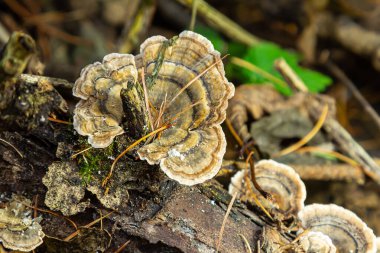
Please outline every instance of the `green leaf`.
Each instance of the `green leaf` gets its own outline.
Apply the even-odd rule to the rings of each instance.
[[[303,80],[305,84],[308,88],[310,92],[316,93],[324,91],[326,87],[330,85],[332,83],[332,79],[329,77],[319,72],[304,68],[300,67],[294,69],[298,76]]]
[[[331,84],[332,80],[327,76],[315,71],[301,67],[297,63],[302,59],[300,55],[292,51],[283,49],[277,45],[273,43],[264,42],[249,48],[243,58],[243,59],[252,63],[258,67],[266,71],[279,78],[283,78],[274,68],[274,61],[279,58],[283,58],[301,79],[311,92],[322,92],[327,86]],[[269,81],[260,75],[245,69],[241,69],[239,72],[243,78],[243,82],[255,83],[259,84],[267,82]],[[275,85],[278,90],[282,93],[288,95],[291,93],[290,89],[285,89],[281,86]]]
[[[208,38],[214,46],[214,48],[223,54],[227,53],[233,56],[240,57],[247,61],[252,63],[258,67],[281,79],[283,78],[274,68],[274,61],[279,58],[283,58],[288,64],[303,81],[308,88],[310,92],[322,92],[326,87],[332,83],[331,78],[318,72],[299,66],[298,63],[301,59],[301,56],[297,53],[290,50],[285,50],[276,44],[267,42],[263,42],[248,48],[248,47],[240,43],[235,42],[227,43],[217,31],[207,26],[197,25],[195,31]],[[268,80],[260,75],[246,69],[237,66],[233,64],[227,63],[225,67],[227,77],[231,80],[237,80],[241,83],[250,83],[261,84],[268,83]],[[278,84],[274,84],[275,88],[284,95],[291,95],[292,91],[289,87],[286,88]]]

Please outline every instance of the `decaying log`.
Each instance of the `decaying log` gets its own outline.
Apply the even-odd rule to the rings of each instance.
[[[133,217],[127,217],[119,215],[114,216],[114,220],[120,223],[121,227],[128,233],[145,238],[152,243],[162,242],[166,244],[180,249],[185,252],[216,252],[215,247],[218,236],[226,210],[220,206],[217,201],[210,199],[195,187],[178,186],[173,192],[168,200],[159,212],[151,219],[140,222],[136,222]],[[263,224],[256,224],[247,214],[251,211],[234,207],[228,219],[224,232],[220,249],[220,252],[245,252],[245,244],[241,236],[242,235],[247,239],[253,250],[261,233]],[[251,217],[257,216],[251,212]]]
[[[198,187],[177,186],[171,189],[161,191],[169,196],[160,197],[166,199],[162,206],[140,207],[146,214],[116,214],[110,218],[120,225],[121,230],[131,235],[138,236],[147,240],[152,244],[160,242],[179,249],[185,252],[215,252],[215,245],[226,211],[226,207],[231,197],[216,181],[211,181],[205,185]],[[3,133],[0,137],[12,143],[23,154],[23,158],[11,147],[5,144],[0,144],[0,151],[3,155],[0,159],[2,181],[0,185],[1,192],[8,194],[12,192],[27,192],[28,198],[37,192],[44,197],[45,188],[42,184],[41,179],[45,172],[48,165],[53,161],[55,148],[45,149],[45,142],[38,143],[27,137],[16,133]],[[264,222],[255,214],[250,211],[241,203],[235,203],[228,218],[222,239],[220,252],[245,252],[245,244],[241,234],[247,239],[253,250],[257,244]],[[204,188],[214,191],[212,187],[218,189],[214,200]],[[23,184],[16,184],[21,180]]]

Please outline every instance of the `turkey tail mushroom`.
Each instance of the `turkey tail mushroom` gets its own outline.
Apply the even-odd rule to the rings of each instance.
[[[312,204],[305,207],[298,215],[303,227],[312,231],[320,232],[330,237],[338,252],[376,253],[376,238],[372,231],[357,215],[350,211],[334,204],[330,204],[326,205],[322,204]]]

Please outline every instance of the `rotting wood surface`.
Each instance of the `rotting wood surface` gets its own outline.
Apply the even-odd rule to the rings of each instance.
[[[120,216],[115,216],[114,219],[122,224],[123,229],[129,233],[145,238],[152,243],[156,243],[160,241],[166,244],[180,249],[185,252],[216,252],[215,247],[219,232],[226,211],[219,206],[214,200],[211,200],[194,187],[187,187],[183,186],[176,189],[161,210],[151,219],[143,221],[139,223],[133,222],[130,217]],[[245,245],[241,235],[245,237],[253,248],[261,232],[261,227],[240,212],[237,208],[233,208],[232,212],[229,217],[226,224],[219,252],[245,252]]]
[[[147,206],[144,211],[146,215],[140,213],[138,217],[151,217],[151,212],[155,213],[152,218],[140,219],[133,214],[127,215],[117,214],[110,218],[121,225],[121,230],[131,235],[146,239],[153,244],[160,242],[179,249],[184,252],[215,252],[215,246],[226,210],[227,201],[232,197],[213,180],[206,184],[206,188],[212,186],[218,187],[218,194],[220,198],[225,199],[225,204],[211,198],[209,194],[196,187],[177,186],[166,196],[160,196],[167,199],[159,208],[154,207],[155,211]],[[44,142],[35,142],[33,137],[29,137],[16,133],[4,132],[0,137],[18,147],[25,158],[20,157],[15,150],[5,144],[0,144],[0,153],[4,154],[0,159],[2,180],[0,184],[0,189],[6,194],[26,192],[28,197],[38,194],[43,197],[46,190],[42,183],[42,178],[48,165],[52,160],[55,150],[44,147]],[[253,248],[261,235],[262,225],[258,217],[240,203],[233,207],[227,220],[219,252],[245,252],[245,244],[240,234],[244,236]],[[48,222],[43,225],[44,230],[67,230],[71,227],[67,224],[68,228],[52,228]],[[81,215],[93,215],[92,210],[88,210]],[[21,143],[31,143],[23,147]],[[45,208],[40,201],[40,208]],[[40,153],[41,159],[35,157]]]

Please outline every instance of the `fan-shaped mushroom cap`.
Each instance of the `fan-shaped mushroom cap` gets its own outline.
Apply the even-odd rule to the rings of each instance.
[[[299,242],[299,244],[303,251],[301,252],[312,253],[316,252],[321,253],[334,253],[336,252],[336,248],[333,244],[331,239],[326,235],[320,232],[315,232],[311,231],[300,237]]]
[[[174,42],[165,52],[160,70],[156,81],[149,89],[149,97],[154,107],[159,108],[165,99],[165,94],[167,94],[168,101],[175,97],[184,86],[194,79],[197,79],[169,105],[165,113],[168,116],[173,116],[192,104],[199,102],[199,104],[184,112],[176,122],[176,127],[184,129],[212,126],[223,122],[225,118],[228,99],[232,97],[234,93],[234,85],[226,80],[223,64],[220,60],[220,53],[214,50],[213,46],[209,40],[199,34],[189,31],[183,31]],[[138,68],[144,66],[147,76],[151,75],[155,69],[160,52],[165,43],[169,43],[165,37],[159,36],[155,36],[148,39],[141,45],[140,54],[136,60]],[[199,78],[195,78],[215,62],[219,62]]]
[[[137,71],[135,67],[134,56],[126,54],[118,54],[114,53],[105,56],[102,63],[99,62],[89,65],[82,70],[80,75],[73,88],[73,95],[82,99],[76,106],[74,113],[74,128],[79,134],[89,136],[88,140],[91,145],[96,148],[104,148],[111,144],[115,136],[123,133],[123,129],[119,125],[123,115],[122,103],[120,95],[121,88],[126,88],[129,82],[135,83],[137,76]]]
[[[290,166],[271,160],[262,160],[255,165],[255,173],[256,179],[260,186],[262,186],[264,190],[270,193],[278,205],[280,209],[288,213],[297,214],[304,206],[304,202],[306,198],[306,188],[303,182],[297,173]]]
[[[198,34],[186,30],[180,34],[176,40],[172,42],[161,36],[155,36],[148,39],[141,45],[141,52],[136,61],[138,67],[144,67],[147,77],[153,75],[157,64],[161,64],[157,78],[153,84],[148,84],[148,92],[149,100],[157,110],[163,105],[167,105],[161,121],[175,124],[171,129],[165,131],[160,138],[139,149],[138,153],[141,159],[146,160],[151,164],[158,164],[169,177],[187,185],[193,185],[214,177],[220,168],[226,145],[225,136],[219,124],[225,119],[228,99],[232,97],[234,92],[234,86],[226,79],[219,52],[215,51],[210,41]],[[197,78],[203,72],[214,63],[217,63],[201,76]],[[161,49],[168,45],[166,51]],[[190,86],[185,86],[191,82]],[[164,55],[160,56],[163,51]]]
[[[306,189],[304,184],[297,173],[289,166],[270,160],[260,160],[255,166],[255,176],[256,180],[262,189],[272,195],[274,201],[280,210],[281,210],[288,214],[292,214],[296,215],[304,206],[304,202],[306,198]],[[230,194],[233,194],[233,192],[240,189],[244,175],[244,171],[240,171],[231,178],[231,182],[229,189]],[[260,196],[260,195],[257,191],[257,195]]]
[[[7,248],[14,250],[23,251],[27,252],[31,251],[43,243],[42,239],[45,235],[42,230],[42,228],[39,223],[39,219],[34,219],[30,218],[31,212],[25,208],[27,207],[18,201],[21,201],[20,197],[13,196],[14,199],[8,203],[4,209],[0,209],[0,242]],[[31,204],[29,200],[23,199],[22,201],[27,202],[27,204]]]
[[[201,183],[213,177],[220,169],[222,161],[222,157],[225,152],[226,144],[221,126],[215,126],[202,130],[192,131],[188,131],[178,128],[173,128],[165,131],[159,140],[155,141],[151,144],[145,146],[138,151],[140,157],[144,155],[149,164],[154,164],[160,161],[160,167],[169,177],[178,181],[182,184],[191,185]]]
[[[314,204],[306,206],[302,211],[299,212],[299,218],[302,223],[302,226],[313,231],[318,231],[330,237],[338,252],[376,253],[376,239],[372,231],[357,215],[350,211],[334,204],[325,205],[321,204]]]

